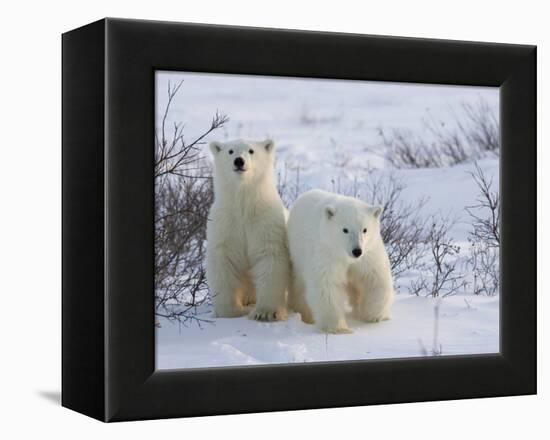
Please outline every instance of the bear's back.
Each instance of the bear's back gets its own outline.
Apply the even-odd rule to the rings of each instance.
[[[367,205],[363,202],[355,198],[318,189],[314,189],[306,192],[299,196],[292,206],[290,211],[301,212],[310,216],[315,216],[319,217],[325,207],[329,205],[336,207],[342,206],[346,207],[361,208]]]
[[[323,207],[328,204],[332,198],[330,193],[321,190],[315,189],[306,192],[299,196],[297,200],[293,204],[290,209],[289,218],[289,222],[301,221],[305,221],[309,220],[309,227],[313,226],[311,220],[316,218],[320,220],[320,214]]]

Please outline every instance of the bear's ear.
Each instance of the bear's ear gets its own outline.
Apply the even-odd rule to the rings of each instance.
[[[221,142],[214,141],[209,144],[209,147],[213,155],[215,155],[221,151],[223,147]]]
[[[273,153],[275,149],[275,145],[273,140],[269,139],[267,139],[261,143],[265,149],[268,153]]]
[[[325,208],[325,212],[327,217],[329,220],[334,216],[336,212],[336,208],[335,207],[331,205],[327,205]]]
[[[381,216],[381,215],[383,211],[383,206],[379,205],[372,207],[372,213],[376,220],[377,219]]]

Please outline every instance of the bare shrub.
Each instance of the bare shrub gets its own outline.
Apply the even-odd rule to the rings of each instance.
[[[459,128],[466,138],[472,144],[477,145],[482,152],[491,152],[499,156],[500,145],[499,124],[497,116],[490,108],[489,104],[481,98],[476,104],[466,103],[462,105],[463,112],[465,116],[466,122],[462,122],[459,118]]]
[[[301,179],[301,172],[303,169],[302,165],[298,164],[293,165],[288,162],[284,162],[282,169],[277,172],[277,190],[285,207],[289,208],[292,204],[299,196],[301,194],[307,190],[307,188],[303,183]]]
[[[416,295],[424,295],[433,297],[448,296],[453,294],[465,286],[464,274],[458,270],[458,257],[461,247],[455,244],[453,238],[449,236],[449,232],[455,222],[450,220],[449,218],[432,216],[430,219],[426,239],[426,243],[428,247],[428,255],[427,259],[423,261],[419,276],[416,280],[412,281],[410,287],[410,292]]]
[[[480,100],[476,104],[466,103],[462,104],[460,116],[453,112],[455,124],[447,124],[428,115],[424,122],[425,127],[431,136],[430,142],[418,137],[408,130],[397,129],[385,130],[379,127],[379,135],[385,150],[385,158],[394,168],[424,168],[450,166],[475,160],[490,154],[498,155],[500,147],[499,134],[499,126],[497,118],[486,101]]]
[[[204,159],[199,148],[206,136],[229,120],[226,116],[216,113],[207,129],[190,143],[185,141],[182,123],[175,123],[169,130],[166,123],[170,110],[171,103],[182,86],[181,82],[174,87],[168,84],[168,99],[159,130],[156,131],[155,172],[155,312],[157,316],[184,323],[191,321],[199,324],[208,320],[201,317],[198,308],[210,302],[205,277],[205,269],[203,265],[206,243],[206,227],[208,211],[213,199],[213,191],[211,171]]]
[[[445,158],[436,144],[428,144],[423,139],[416,137],[410,130],[396,129],[392,129],[388,132],[382,128],[378,128],[378,132],[385,150],[384,158],[389,164],[395,168],[422,168],[441,167],[446,165]]]
[[[500,197],[497,190],[493,190],[493,181],[485,175],[476,162],[474,172],[470,173],[478,186],[479,192],[475,205],[469,206],[465,209],[472,220],[472,228],[468,238],[470,245],[470,255],[467,262],[472,273],[474,294],[483,294],[491,296],[497,294],[499,290],[499,268],[500,224]]]
[[[157,186],[164,183],[163,178],[178,177],[195,179],[201,177],[200,172],[204,171],[202,164],[203,158],[199,147],[204,144],[204,139],[213,131],[222,127],[229,119],[227,116],[217,112],[213,117],[208,128],[200,135],[190,142],[186,142],[184,136],[184,123],[174,123],[170,130],[166,125],[172,102],[184,82],[182,81],[175,86],[168,85],[168,99],[162,119],[160,130],[155,131],[155,144],[156,144],[154,173]]]
[[[403,202],[402,194],[405,189],[404,184],[392,173],[377,173],[372,170],[368,172],[368,179],[364,185],[359,185],[355,179],[352,188],[358,188],[353,196],[358,197],[371,204],[381,204],[384,208],[381,218],[381,234],[387,250],[394,278],[398,278],[407,271],[416,267],[424,251],[426,221],[418,214],[427,202],[424,198],[412,203]]]
[[[468,264],[472,274],[473,282],[472,280],[473,293],[477,295],[483,295],[492,296],[497,294],[499,290],[499,252],[498,248],[492,247],[483,242],[470,241],[470,255],[468,259]]]
[[[472,220],[473,231],[471,235],[474,240],[484,242],[491,247],[498,247],[500,244],[500,197],[498,191],[493,189],[493,179],[487,177],[477,163],[475,163],[475,170],[470,173],[480,191],[474,205],[465,208]]]
[[[205,255],[206,225],[208,210],[213,198],[212,183],[211,179],[179,179],[166,183],[156,195],[155,244],[155,309],[157,316],[179,321],[203,320],[198,314],[198,307],[210,302],[203,263]]]

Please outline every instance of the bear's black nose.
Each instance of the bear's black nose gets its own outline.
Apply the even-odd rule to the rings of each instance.
[[[241,168],[244,167],[244,162],[243,158],[239,157],[238,157],[234,159],[234,164],[237,168]]]
[[[361,256],[362,254],[362,250],[360,248],[356,248],[352,250],[352,252],[353,256],[357,258]]]

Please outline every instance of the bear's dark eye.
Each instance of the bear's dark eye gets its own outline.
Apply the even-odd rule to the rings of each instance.
[[[254,150],[250,149],[249,152],[249,154],[252,154],[250,155],[254,154]]]
[[[367,230],[365,227],[363,230],[363,233],[366,233],[367,231]]]
[[[343,232],[347,234],[349,232],[347,228],[345,228],[344,227]]]
[[[234,151],[233,150],[229,150],[229,154],[232,155]]]

